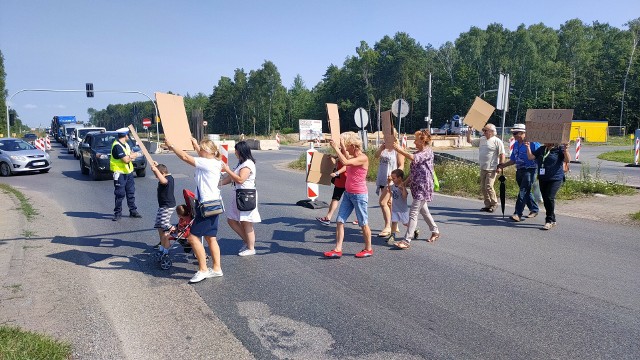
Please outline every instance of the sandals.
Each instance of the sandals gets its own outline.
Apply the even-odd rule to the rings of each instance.
[[[391,234],[391,229],[384,229],[376,236],[381,237],[389,237]]]
[[[396,248],[403,250],[409,249],[410,247],[410,242],[406,241],[407,240],[403,240],[399,241],[394,244]]]
[[[440,237],[440,233],[436,232],[432,232],[432,233],[431,237],[426,241],[428,242],[434,242]]]

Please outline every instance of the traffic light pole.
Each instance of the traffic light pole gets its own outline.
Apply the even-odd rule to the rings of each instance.
[[[23,92],[86,92],[89,90],[74,90],[52,89],[23,89],[16,92],[9,97],[5,102],[6,106],[6,112],[7,130],[10,135],[9,107],[9,104],[12,98],[16,95]],[[142,92],[138,91],[107,90],[90,90],[95,93],[97,92],[106,93],[119,93],[138,94],[142,95],[146,97],[154,104],[156,124],[157,140],[159,144],[159,132],[158,115],[158,111],[156,103],[146,94]]]

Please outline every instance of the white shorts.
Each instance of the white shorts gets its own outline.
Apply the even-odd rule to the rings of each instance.
[[[405,212],[391,212],[391,221],[394,222],[398,222],[404,224],[402,225],[407,225],[409,222],[409,212],[407,211]]]
[[[235,191],[232,191],[233,198],[226,202],[225,213],[228,219],[238,221],[244,221],[248,222],[257,223],[261,222],[261,218],[258,210],[259,206],[259,198],[257,193],[256,196],[256,209],[249,211],[240,211],[237,209],[237,205],[235,197]]]

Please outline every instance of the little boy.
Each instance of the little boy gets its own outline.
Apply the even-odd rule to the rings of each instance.
[[[400,169],[396,169],[391,172],[391,174],[389,178],[390,182],[388,186],[392,197],[391,222],[391,234],[386,242],[392,246],[395,242],[395,233],[398,232],[398,222],[400,222],[406,227],[408,227],[409,219],[409,209],[407,200],[408,192],[404,182],[404,172]],[[414,237],[417,237],[418,229],[414,233]]]
[[[168,232],[170,231],[171,227],[170,220],[176,206],[176,202],[174,194],[174,179],[168,170],[166,166],[162,164],[153,163],[151,169],[158,180],[157,194],[158,204],[159,207],[157,213],[154,228],[158,229],[160,241],[158,248],[158,258],[159,258],[166,254],[168,255],[168,251],[170,244]]]
[[[183,247],[185,252],[188,253],[192,251],[191,247],[186,240],[190,233],[189,226],[192,220],[192,216],[188,211],[186,205],[179,205],[176,209],[176,214],[178,215],[179,221],[176,226],[171,227],[170,232],[170,239],[176,239]]]

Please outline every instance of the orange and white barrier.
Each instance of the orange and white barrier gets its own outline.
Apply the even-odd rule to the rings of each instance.
[[[45,141],[45,149],[46,151],[50,151],[51,149],[51,141],[49,137],[50,136],[46,136]]]
[[[319,196],[319,185],[314,183],[309,183],[308,181],[306,184],[307,197],[313,201]],[[313,154],[313,153],[317,151],[314,149],[313,143],[310,143],[310,148],[307,150],[306,155],[306,164],[307,176],[309,171]]]
[[[515,143],[516,142],[514,137],[511,137],[509,140],[509,156],[513,150]]]
[[[576,148],[575,161],[578,162],[579,162],[580,151],[581,147],[581,139],[579,136],[576,140]]]
[[[46,146],[44,138],[39,138],[34,141],[34,146],[38,149],[44,151],[46,151]]]
[[[640,147],[640,138],[636,138],[635,145],[635,159],[634,159],[636,167],[639,163]]]
[[[406,133],[405,133],[402,138],[401,144],[402,148],[407,148],[407,138]]]
[[[279,133],[276,133],[275,138],[276,141],[279,149],[280,145],[281,142]]]
[[[220,144],[219,149],[221,155],[221,159],[224,163],[228,165],[228,151],[229,145],[227,144]]]

